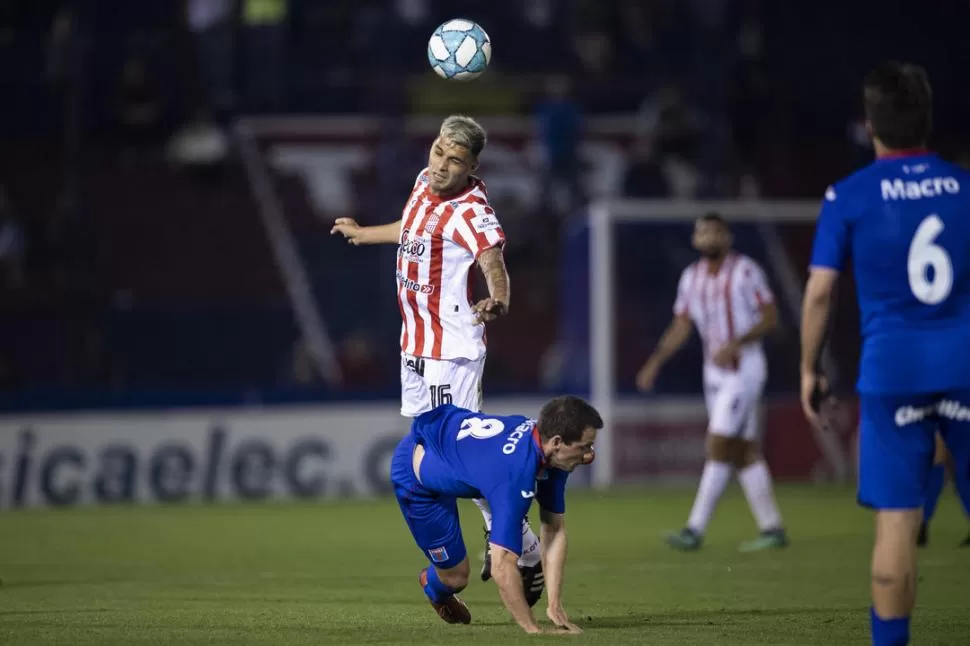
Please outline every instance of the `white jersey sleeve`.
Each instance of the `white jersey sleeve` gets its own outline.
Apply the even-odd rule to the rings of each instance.
[[[676,299],[673,308],[673,312],[675,316],[689,316],[691,291],[697,266],[695,263],[686,268],[682,273],[678,285]]]
[[[506,242],[505,234],[494,211],[487,203],[470,202],[461,205],[456,208],[450,219],[454,225],[446,228],[444,234],[447,238],[469,251],[476,259],[482,252],[495,247],[502,248]]]
[[[766,275],[760,266],[753,259],[745,258],[738,269],[740,274],[741,295],[748,307],[752,310],[757,311],[763,306],[774,301],[774,296],[767,279]]]

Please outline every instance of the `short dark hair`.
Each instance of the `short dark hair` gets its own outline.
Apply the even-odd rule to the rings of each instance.
[[[710,211],[698,218],[702,222],[716,223],[725,230],[729,230],[729,226],[726,220],[716,211]]]
[[[898,150],[922,147],[927,143],[932,127],[932,91],[925,69],[918,65],[891,61],[879,65],[865,77],[863,85],[865,115],[872,128],[872,133],[885,147]]]
[[[595,408],[581,398],[569,395],[554,398],[545,404],[540,412],[537,424],[540,437],[545,441],[557,435],[566,443],[570,444],[580,441],[586,428],[592,428],[598,430],[603,427],[602,418]]]

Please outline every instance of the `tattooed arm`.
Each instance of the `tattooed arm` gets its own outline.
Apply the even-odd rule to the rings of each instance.
[[[478,264],[485,278],[490,296],[478,302],[473,309],[477,313],[478,322],[489,322],[508,312],[510,293],[510,282],[502,251],[498,246],[483,251],[478,258]]]

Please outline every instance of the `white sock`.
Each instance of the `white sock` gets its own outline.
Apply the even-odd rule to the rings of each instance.
[[[484,520],[486,531],[491,531],[492,521],[492,516],[487,501],[484,499],[473,499],[474,504],[478,507],[482,514]]]
[[[703,535],[719,499],[729,483],[732,472],[731,466],[726,463],[707,460],[705,465],[692,509],[688,521],[687,527],[698,534]]]
[[[539,539],[529,525],[527,521],[523,520],[522,530],[523,546],[522,552],[518,561],[518,565],[528,567],[533,567],[541,561],[541,552]]]
[[[739,480],[759,529],[763,531],[781,528],[782,519],[775,500],[771,476],[767,466],[763,459],[739,471]]]

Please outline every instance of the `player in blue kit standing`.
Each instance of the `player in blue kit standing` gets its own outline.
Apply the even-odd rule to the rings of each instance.
[[[932,93],[925,71],[918,66],[893,62],[881,65],[866,77],[863,88],[867,124],[876,155],[875,162],[827,190],[819,218],[802,315],[801,397],[808,420],[819,423],[811,401],[819,383],[815,369],[831,304],[833,289],[848,255],[852,257],[860,311],[863,343],[858,383],[861,407],[858,502],[876,511],[876,534],[871,566],[871,642],[877,646],[907,645],[917,582],[917,536],[934,456],[934,434],[938,428],[954,459],[956,478],[970,478],[970,203],[970,174],[925,150],[931,129]]]
[[[470,568],[460,526],[457,502],[458,498],[483,498],[488,501],[493,518],[489,541],[492,555],[492,574],[506,608],[526,633],[542,633],[527,602],[517,563],[523,544],[522,523],[534,498],[540,504],[541,552],[547,592],[547,615],[557,627],[553,632],[582,632],[563,611],[561,595],[567,543],[564,520],[566,480],[576,466],[593,462],[595,434],[602,426],[602,419],[593,407],[578,397],[561,396],[545,404],[536,420],[521,416],[494,416],[444,404],[415,418],[409,434],[399,443],[391,463],[391,478],[397,500],[416,543],[431,563],[419,573],[419,583],[436,611],[448,623],[470,623],[472,614],[456,594],[467,586]]]

